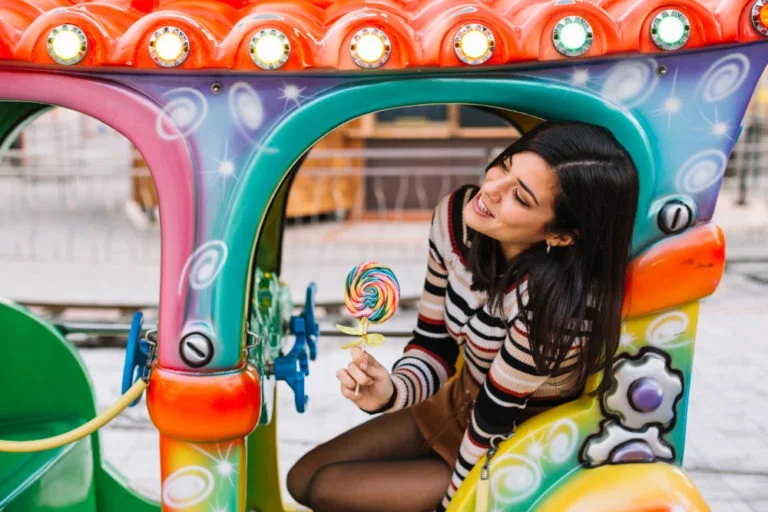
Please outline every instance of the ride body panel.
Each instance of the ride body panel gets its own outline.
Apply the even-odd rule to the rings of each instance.
[[[702,24],[693,24],[693,52],[631,55],[616,53],[646,50],[647,34],[623,36],[613,14],[600,13],[593,37],[609,34],[614,47],[596,43],[581,61],[564,59],[536,30],[556,23],[542,14],[551,2],[506,2],[503,11],[516,25],[505,25],[496,67],[459,68],[456,59],[436,61],[438,53],[419,52],[406,37],[414,27],[447,27],[437,6],[421,11],[413,4],[393,15],[391,5],[373,9],[383,20],[376,26],[394,29],[392,51],[404,50],[378,71],[354,71],[351,55],[339,50],[350,41],[343,30],[362,27],[369,15],[357,17],[352,6],[304,5],[302,22],[319,53],[295,56],[286,72],[246,71],[228,72],[226,56],[214,50],[230,24],[233,31],[255,28],[252,18],[237,25],[238,9],[221,2],[196,26],[202,3],[178,6],[179,11],[155,11],[152,2],[131,2],[132,13],[101,15],[117,9],[85,3],[46,12],[27,3],[6,0],[0,29],[0,100],[65,106],[93,116],[129,137],[146,159],[158,191],[161,219],[162,261],[158,360],[147,403],[161,433],[163,507],[167,510],[239,510],[248,505],[280,502],[274,495],[245,499],[246,462],[275,464],[273,429],[246,455],[245,440],[257,424],[261,407],[261,368],[252,369],[246,359],[255,267],[262,261],[266,272],[278,270],[281,211],[296,164],[319,139],[344,122],[379,110],[421,104],[460,103],[523,113],[539,118],[581,120],[605,126],[627,148],[640,174],[640,197],[633,239],[633,255],[641,260],[666,242],[677,255],[701,246],[678,233],[710,220],[727,162],[749,99],[768,58],[762,36],[751,29],[747,7],[730,2]],[[683,456],[696,308],[695,301],[720,278],[715,270],[697,271],[697,256],[674,259],[683,271],[705,283],[666,292],[663,278],[678,275],[647,270],[637,288],[628,290],[630,318],[621,356],[614,371],[617,389],[626,384],[617,375],[635,375],[647,366],[668,380],[638,383],[638,397],[660,387],[673,415],[657,425],[658,436],[645,440],[654,458],[680,464]],[[547,470],[534,494],[507,484],[490,501],[535,507],[537,497],[554,490],[554,478],[586,465],[596,468],[617,457],[648,455],[638,443],[630,455],[609,444],[621,436],[622,421],[636,422],[644,416],[625,412],[609,392],[604,396],[587,396],[523,425],[510,443],[510,455],[527,456],[522,443],[549,441]],[[100,47],[78,67],[51,66],[45,52],[46,30],[57,22],[86,20],[90,43]],[[178,70],[154,67],[147,51],[138,52],[152,31],[173,18],[193,32],[190,45],[197,53]],[[556,13],[589,16],[603,8],[595,2],[553,3]],[[472,483],[464,483],[452,508],[469,507]],[[207,415],[189,405],[191,388],[204,395]],[[298,73],[319,63],[344,72]],[[512,64],[513,47],[523,49],[529,62]],[[536,10],[536,21],[525,35],[516,32]],[[699,226],[700,238],[718,238],[711,228]],[[160,397],[153,389],[178,390],[180,395]],[[474,4],[451,15],[464,16],[479,10]],[[321,30],[334,45],[318,44]],[[484,20],[496,20],[499,14],[483,11]],[[615,14],[622,2],[604,3]],[[227,49],[248,47],[228,39]],[[425,17],[428,11],[440,19],[431,24]],[[130,45],[115,44],[123,34]],[[276,18],[260,13],[258,22]],[[444,63],[453,67],[422,69]]]

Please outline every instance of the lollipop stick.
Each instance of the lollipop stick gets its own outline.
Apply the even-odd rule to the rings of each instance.
[[[362,341],[361,345],[362,353],[362,357],[364,358],[366,353],[365,351],[365,347],[367,339],[367,335],[368,319],[364,317],[361,321],[362,329]],[[360,385],[357,381],[355,389],[355,397],[359,396],[359,389]]]

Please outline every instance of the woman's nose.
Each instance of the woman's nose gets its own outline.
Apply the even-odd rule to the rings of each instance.
[[[487,182],[485,189],[490,199],[494,201],[500,201],[504,194],[507,189],[511,187],[512,181],[509,176],[505,176],[498,179],[491,181]]]

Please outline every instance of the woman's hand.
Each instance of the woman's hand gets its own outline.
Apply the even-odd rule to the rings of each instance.
[[[337,371],[336,375],[340,382],[342,395],[350,400],[360,408],[366,411],[376,411],[385,405],[390,399],[394,391],[394,387],[388,370],[379,363],[373,356],[357,347],[351,348],[353,361],[349,363],[346,369],[341,369]],[[354,391],[359,384],[357,396]]]

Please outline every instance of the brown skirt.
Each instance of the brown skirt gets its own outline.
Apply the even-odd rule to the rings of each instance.
[[[473,407],[480,389],[467,371],[463,367],[441,387],[435,395],[413,406],[410,411],[427,445],[452,467],[456,464],[464,434],[469,424]],[[517,425],[536,415],[546,411],[549,407],[543,407],[530,404],[517,415]]]
[[[410,410],[417,425],[428,446],[447,462],[452,468],[458,457],[460,446],[465,432],[469,423],[474,402],[479,391],[479,387],[463,367],[459,372],[446,382],[435,395],[413,406]]]

